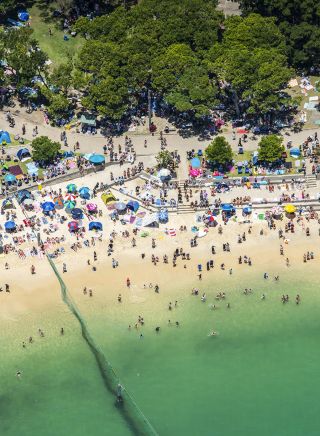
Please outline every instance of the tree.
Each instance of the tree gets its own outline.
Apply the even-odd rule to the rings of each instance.
[[[258,150],[258,156],[260,161],[271,163],[276,161],[282,157],[282,154],[285,150],[283,143],[283,139],[278,136],[273,134],[273,135],[266,136],[261,139],[259,143]]]
[[[275,17],[276,23],[286,39],[287,51],[290,62],[293,66],[301,68],[310,68],[320,66],[319,45],[319,41],[320,33],[319,29],[320,21],[320,9],[318,1],[302,0],[240,0],[240,6],[244,15],[255,12],[267,17]]]
[[[97,110],[103,115],[115,121],[120,120],[125,114],[129,106],[129,97],[127,84],[125,79],[121,77],[115,78],[109,76],[95,84],[92,84],[88,91],[88,95],[81,100],[84,107],[90,110]]]
[[[52,141],[46,136],[40,136],[32,141],[31,145],[32,149],[32,156],[34,160],[41,163],[46,164],[52,163],[57,156],[61,148],[60,143]]]
[[[36,76],[46,77],[48,69],[46,63],[48,59],[47,55],[39,48],[37,41],[32,38],[33,30],[27,27],[21,27],[23,28],[0,30],[0,58],[6,65],[6,67],[10,72],[6,79],[12,85],[19,87],[32,85],[32,79]]]
[[[205,155],[206,159],[212,163],[224,166],[231,162],[233,158],[233,154],[231,146],[223,136],[217,136],[208,146],[205,150]]]
[[[68,63],[59,65],[54,68],[50,77],[50,83],[55,86],[65,94],[67,94],[68,91],[72,84],[72,73],[73,67],[71,62]]]
[[[164,150],[162,151],[161,151],[157,154],[156,158],[158,165],[159,168],[167,168],[173,164],[174,160],[172,155],[168,150]]]
[[[272,18],[263,18],[255,14],[245,18],[237,17],[231,17],[225,22],[226,29],[222,43],[214,45],[208,53],[207,60],[210,71],[218,76],[221,85],[221,89],[232,101],[238,118],[244,110],[249,113],[256,113],[260,116],[264,117],[271,111],[279,110],[282,106],[290,101],[290,97],[280,92],[285,88],[294,71],[287,67],[284,39]]]

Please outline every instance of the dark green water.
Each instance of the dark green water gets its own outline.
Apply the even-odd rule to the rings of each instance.
[[[318,400],[320,381],[319,365],[320,357],[319,339],[320,327],[318,291],[314,277],[288,274],[278,287],[252,276],[250,283],[257,292],[247,297],[239,293],[238,278],[232,279],[228,286],[231,309],[226,309],[226,303],[217,303],[218,309],[212,312],[207,305],[213,301],[216,285],[208,288],[208,303],[201,303],[200,297],[192,297],[187,291],[179,300],[179,308],[169,313],[161,302],[156,312],[157,297],[153,294],[143,305],[92,307],[80,306],[94,339],[109,358],[124,384],[160,435],[280,435],[318,435],[320,422]],[[44,313],[41,325],[50,332],[56,325],[56,318],[66,326],[68,334],[63,338],[53,334],[46,337],[44,342],[36,341],[32,349],[17,351],[9,346],[13,332],[4,332],[1,341],[2,349],[6,349],[6,356],[1,359],[1,407],[0,435],[7,435],[126,435],[131,433],[128,427],[114,406],[114,399],[105,389],[93,358],[81,337],[79,326],[62,306],[55,308],[52,318]],[[126,325],[142,312],[147,323],[142,330],[129,332]],[[284,291],[289,292],[292,301],[286,305],[280,304],[280,294]],[[302,304],[297,307],[292,299],[298,291],[302,296]],[[180,328],[166,325],[169,317],[180,322]],[[14,371],[23,367],[23,378],[18,382]],[[208,332],[213,328],[220,333],[218,337],[208,337]],[[261,292],[267,292],[267,301],[260,301]],[[154,330],[156,324],[162,327],[158,335]],[[138,338],[141,331],[144,335],[143,339]]]

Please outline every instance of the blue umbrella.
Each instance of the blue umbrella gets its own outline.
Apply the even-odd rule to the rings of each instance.
[[[89,230],[102,230],[103,228],[102,223],[100,222],[90,222],[89,225]]]
[[[221,207],[222,211],[232,211],[234,208],[232,204],[228,203],[224,204],[221,204]]]
[[[95,164],[93,165],[98,165],[104,163],[105,161],[105,157],[102,155],[97,154],[93,154],[89,159],[90,163]]]
[[[201,163],[199,158],[197,157],[196,157],[191,160],[191,164],[192,168],[197,169],[201,167]]]
[[[49,212],[54,210],[55,208],[55,204],[52,202],[44,202],[41,206],[44,212]]]
[[[252,212],[252,208],[250,207],[244,207],[243,209],[243,213],[246,214],[251,214]]]
[[[5,182],[12,183],[16,181],[16,177],[14,175],[10,174],[6,174],[4,178]]]
[[[7,221],[4,226],[5,226],[5,229],[8,230],[12,230],[16,228],[16,225],[14,221]]]
[[[73,208],[71,212],[72,218],[77,219],[82,219],[83,217],[83,211],[79,208]]]
[[[86,199],[84,200],[89,200],[90,198],[90,189],[86,186],[83,187],[79,189],[79,193],[80,197]]]

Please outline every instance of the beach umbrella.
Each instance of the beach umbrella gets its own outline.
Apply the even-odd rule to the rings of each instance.
[[[41,204],[41,209],[42,207],[43,212],[49,212],[54,210],[55,208],[55,204],[52,202],[46,202]]]
[[[100,165],[104,163],[105,161],[105,157],[103,155],[97,154],[92,154],[89,158],[89,162],[95,165]]]
[[[123,211],[126,210],[127,207],[125,203],[121,202],[117,202],[116,204],[115,202],[114,208],[119,211]]]
[[[139,209],[139,203],[137,201],[131,200],[127,203],[126,207],[132,211],[135,212]]]
[[[199,169],[191,169],[189,173],[192,177],[197,177],[201,174],[200,173]]]
[[[75,201],[76,199],[76,195],[72,194],[73,193],[69,193],[65,195],[65,200],[68,201]]]
[[[163,177],[165,178],[170,176],[171,174],[170,170],[165,168],[161,168],[163,169],[160,169],[158,173],[158,177],[162,178]]]
[[[291,148],[290,151],[290,156],[296,158],[300,157],[301,153],[300,149],[298,148]]]
[[[27,190],[26,189],[19,191],[16,196],[17,196],[17,199],[19,203],[21,203],[26,199],[28,199],[32,197],[31,193]]]
[[[243,213],[247,215],[252,213],[252,208],[248,206],[247,206],[243,208]]]
[[[197,157],[193,158],[191,161],[191,165],[193,169],[199,169],[201,167],[201,163],[199,158]]]
[[[6,230],[8,231],[13,230],[16,228],[16,225],[14,221],[7,221],[4,225]]]
[[[71,214],[73,219],[82,219],[83,217],[83,211],[79,208],[75,208],[71,210]]]
[[[228,211],[232,211],[234,209],[233,205],[229,203],[224,203],[226,204],[221,204],[221,210],[226,212]]]
[[[16,177],[14,175],[10,174],[6,174],[4,178],[5,182],[10,183],[12,183],[16,181]]]
[[[102,223],[100,222],[90,222],[89,225],[89,230],[102,230],[103,228]]]
[[[90,189],[87,187],[83,187],[79,189],[79,194],[81,198],[86,199],[90,199]]]
[[[64,204],[65,208],[68,209],[72,209],[74,208],[76,204],[75,201],[66,201]]]
[[[73,232],[78,230],[79,228],[78,223],[76,221],[72,221],[68,223],[69,232],[70,231],[72,231]]]
[[[14,209],[15,207],[12,201],[13,200],[7,199],[5,199],[2,203],[2,209]]]
[[[55,207],[59,209],[62,209],[64,206],[63,198],[60,196],[56,197],[55,197],[53,201],[54,201]]]
[[[77,187],[76,185],[71,183],[72,184],[68,184],[66,188],[69,194],[70,193],[75,193],[77,191]]]
[[[97,210],[97,205],[94,203],[88,203],[86,206],[88,211],[91,212],[93,212]]]
[[[284,209],[286,213],[290,214],[295,213],[296,209],[297,208],[293,205],[291,204],[289,204],[285,206]]]

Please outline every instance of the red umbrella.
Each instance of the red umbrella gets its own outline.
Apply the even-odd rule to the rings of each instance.
[[[79,228],[79,226],[77,222],[76,221],[72,221],[68,223],[69,232],[70,231],[77,231]]]

